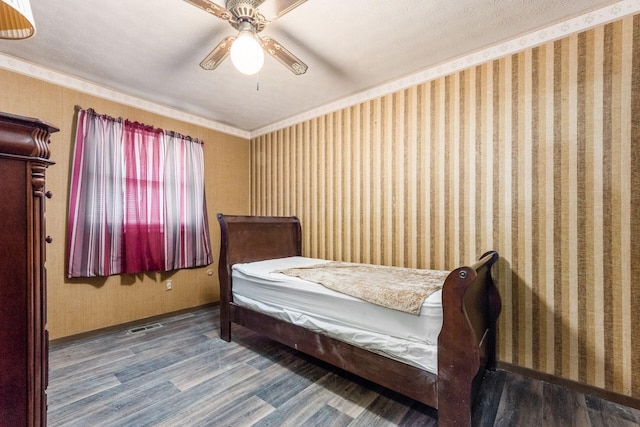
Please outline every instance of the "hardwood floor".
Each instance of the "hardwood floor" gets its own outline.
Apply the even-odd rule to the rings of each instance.
[[[237,326],[233,328],[233,342],[227,343],[218,338],[219,309],[215,305],[159,320],[160,327],[132,334],[119,330],[66,343],[54,344],[50,350],[50,370],[48,396],[48,421],[50,426],[377,426],[437,426],[437,412],[433,409],[346,373]],[[505,371],[488,373],[480,392],[481,397],[474,410],[474,426],[640,426],[640,411],[618,405]]]

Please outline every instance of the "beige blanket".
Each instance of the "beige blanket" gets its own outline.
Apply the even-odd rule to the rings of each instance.
[[[385,307],[417,315],[420,314],[421,307],[427,297],[441,288],[449,271],[425,270],[341,262],[330,262],[315,266],[285,269],[277,272],[321,284],[330,289]]]

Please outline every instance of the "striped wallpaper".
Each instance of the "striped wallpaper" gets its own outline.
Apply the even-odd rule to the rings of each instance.
[[[640,15],[636,15],[422,84],[254,138],[251,142],[252,214],[299,216],[302,222],[304,255],[331,259],[422,268],[449,269],[473,261],[486,250],[495,249],[502,255],[495,276],[504,302],[499,324],[499,356],[500,360],[640,399],[640,280],[631,278],[640,277]]]

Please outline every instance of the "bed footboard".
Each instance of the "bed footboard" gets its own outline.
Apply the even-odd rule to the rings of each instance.
[[[496,322],[501,309],[501,300],[491,276],[491,267],[498,258],[498,253],[491,251],[483,255],[478,263],[470,267],[461,267],[453,271],[447,278],[444,285],[442,297],[443,307],[443,326],[438,339],[438,417],[440,426],[461,425],[471,425],[471,418],[473,402],[485,369],[495,367],[495,354]]]

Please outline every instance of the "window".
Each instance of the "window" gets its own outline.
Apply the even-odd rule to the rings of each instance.
[[[204,188],[203,146],[201,141],[141,124],[97,114],[90,110],[79,110],[75,142],[70,195],[67,258],[67,277],[88,277],[147,271],[163,271],[207,265],[212,262]]]

